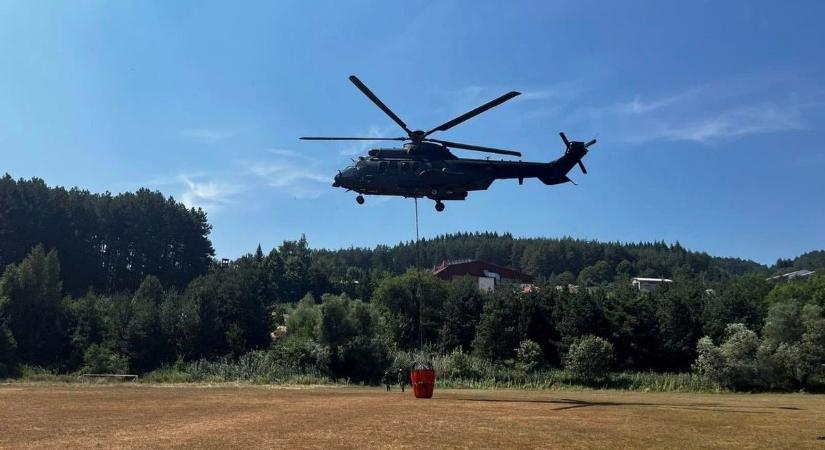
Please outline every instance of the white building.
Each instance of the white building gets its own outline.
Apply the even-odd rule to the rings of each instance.
[[[642,292],[651,292],[658,288],[661,284],[666,283],[670,283],[674,282],[670,279],[662,278],[649,278],[635,277],[631,280],[633,286],[637,289]]]
[[[803,269],[767,278],[767,281],[788,281],[796,279],[807,279],[812,277],[816,273],[814,271]]]

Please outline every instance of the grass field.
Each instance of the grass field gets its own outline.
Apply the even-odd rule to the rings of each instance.
[[[554,448],[708,448],[825,448],[825,410],[825,396],[793,394],[676,394],[605,391],[550,392],[458,390],[437,390],[432,400],[416,400],[411,393],[385,392],[379,388],[164,385],[28,384],[0,384],[0,448],[224,447],[347,448]]]

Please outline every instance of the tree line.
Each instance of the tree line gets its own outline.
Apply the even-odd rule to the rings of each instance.
[[[461,233],[423,241],[369,249],[313,250],[303,236],[265,252],[260,248],[227,264],[214,259],[205,215],[148,190],[114,196],[47,188],[40,180],[18,181],[5,177],[0,184],[0,243],[4,264],[0,285],[0,376],[16,375],[29,365],[61,372],[148,372],[166,367],[206,366],[209,361],[249,362],[249,355],[262,355],[281,370],[372,382],[389,366],[405,366],[413,353],[426,348],[430,355],[448,355],[461,376],[481,377],[487,367],[534,373],[559,367],[588,373],[598,367],[627,371],[694,372],[730,387],[793,388],[818,386],[823,382],[825,279],[821,274],[808,281],[769,283],[768,275],[793,268],[820,269],[824,252],[812,252],[768,267],[744,260],[714,257],[663,243],[620,244],[568,239],[519,239],[493,233]],[[426,268],[445,259],[477,258],[518,268],[535,276],[537,288],[527,292],[502,287],[493,294],[480,292],[473,279],[439,280]],[[630,276],[670,276],[675,282],[652,293],[640,293],[630,286]],[[63,200],[69,205],[85,204],[91,220],[79,222],[80,213],[67,205],[53,206]],[[162,245],[148,238],[169,222],[190,224],[156,235]],[[35,243],[18,258],[20,244],[6,241],[12,237]],[[36,218],[17,218],[23,204]],[[130,224],[124,227],[112,227],[111,216]],[[64,220],[71,232],[56,231]],[[76,248],[93,249],[74,256]]]
[[[9,264],[21,261],[36,245],[41,244],[48,249],[57,249],[61,256],[65,291],[76,296],[82,295],[90,288],[103,292],[134,290],[148,274],[153,274],[166,285],[182,289],[194,278],[206,272],[215,253],[207,236],[211,230],[203,210],[188,209],[182,204],[157,192],[141,189],[134,193],[110,194],[95,194],[79,189],[49,188],[42,179],[14,180],[7,173],[0,181],[0,273]]]
[[[696,279],[684,278],[651,293],[640,293],[627,282],[609,288],[575,289],[543,283],[529,292],[503,287],[491,294],[480,291],[472,277],[443,282],[428,271],[413,270],[380,279],[371,298],[354,298],[343,292],[304,295],[298,302],[292,296],[314,283],[301,261],[311,253],[303,240],[286,243],[268,253],[249,254],[227,265],[214,264],[208,273],[193,280],[183,291],[164,286],[156,276],[148,275],[135,291],[105,294],[90,291],[81,297],[63,296],[58,252],[38,246],[20,263],[9,265],[0,279],[0,370],[12,375],[20,364],[48,367],[61,372],[90,371],[146,373],[164,366],[218,358],[237,358],[251,351],[269,351],[295,370],[337,378],[376,382],[385,368],[397,363],[397,354],[427,348],[434,354],[465,353],[493,365],[534,370],[573,366],[569,356],[581,351],[582,342],[596,338],[609,345],[611,370],[681,372],[694,369],[734,387],[750,385],[789,388],[819,386],[825,361],[825,277],[773,285],[758,275],[738,277],[710,288]],[[753,342],[745,350],[737,347],[746,338]],[[578,358],[579,363],[595,361],[591,355]],[[306,285],[295,287],[299,278]]]

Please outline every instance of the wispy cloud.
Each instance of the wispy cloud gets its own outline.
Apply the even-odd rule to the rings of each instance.
[[[571,105],[585,90],[582,80],[569,80],[547,84],[542,86],[524,87],[513,86],[501,87],[482,86],[472,85],[449,91],[443,91],[438,94],[448,98],[449,113],[454,115],[467,111],[499,96],[510,90],[514,89],[522,93],[507,103],[526,103],[530,104],[522,107],[519,116],[523,118],[536,119],[542,119],[561,115],[570,109]],[[503,107],[499,114],[514,113],[515,109]]]
[[[343,147],[339,152],[340,156],[350,157],[363,154],[370,148],[379,147],[382,141],[349,141],[344,143]],[[401,137],[405,134],[403,130],[399,129],[396,131],[388,127],[382,127],[372,126],[364,133],[359,134],[354,137],[367,137],[371,138],[384,137]]]
[[[694,141],[703,143],[722,138],[729,139],[754,134],[804,129],[806,124],[800,107],[793,105],[763,105],[759,106],[738,108],[722,112],[710,117],[680,124],[674,124],[662,123],[659,130],[653,129],[637,138],[641,140],[653,140],[657,139]]]
[[[138,186],[148,186],[154,188],[159,188],[168,193],[174,193],[176,198],[188,207],[201,208],[211,213],[216,212],[225,206],[234,203],[234,196],[244,190],[241,185],[219,179],[201,171],[189,171],[174,175],[157,177],[138,184]]]
[[[576,110],[570,115],[573,120],[589,122],[593,128],[602,130],[617,140],[636,143],[663,140],[707,143],[719,139],[733,139],[755,134],[805,129],[808,125],[805,119],[807,109],[822,104],[808,99],[803,100],[787,85],[787,81],[780,78],[752,78],[742,77],[711,82],[661,96],[645,98],[639,95],[628,101],[597,107],[584,107]]]
[[[277,157],[275,161],[257,161],[244,163],[246,173],[255,177],[269,187],[285,193],[290,196],[298,198],[317,198],[327,190],[332,182],[331,169],[323,167],[326,160],[320,160],[299,152],[289,149],[276,148],[278,149],[268,149],[267,152]]]
[[[231,137],[237,134],[235,131],[207,128],[195,128],[193,129],[186,129],[181,131],[181,135],[187,138],[206,144],[213,144]]]
[[[207,181],[202,181],[196,176],[182,174],[177,177],[184,189],[180,196],[181,201],[188,207],[199,207],[210,212],[215,212],[221,208],[233,202],[232,197],[241,190],[239,186],[233,184],[211,180]]]
[[[528,88],[504,87],[499,87],[472,85],[466,86],[453,90],[441,91],[438,95],[445,95],[449,98],[449,102],[455,110],[462,110],[472,108],[480,105],[514,89],[522,94],[511,101],[516,102],[533,101],[538,102],[550,100],[555,102],[560,101],[566,102],[579,95],[583,90],[581,82],[577,80],[572,81],[563,81],[542,86]]]

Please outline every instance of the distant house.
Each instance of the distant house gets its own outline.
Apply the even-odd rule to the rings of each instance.
[[[664,283],[670,283],[674,282],[670,279],[662,278],[650,278],[634,277],[631,281],[633,286],[637,289],[642,292],[651,292],[655,290]]]
[[[807,279],[814,275],[816,271],[802,269],[779,275],[770,277],[765,280],[770,281],[788,281],[796,279]]]
[[[450,261],[445,261],[433,269],[433,274],[444,280],[448,281],[458,277],[471,277],[477,280],[478,288],[483,291],[492,292],[499,286],[508,285],[523,291],[532,289],[532,277],[527,274],[511,269],[484,261],[472,260]]]
[[[580,289],[584,289],[588,294],[594,294],[601,288],[597,286],[591,286],[581,287],[577,285],[571,284],[567,284],[566,286],[560,285],[555,286],[555,289],[560,292],[567,291],[571,293],[579,293]]]

